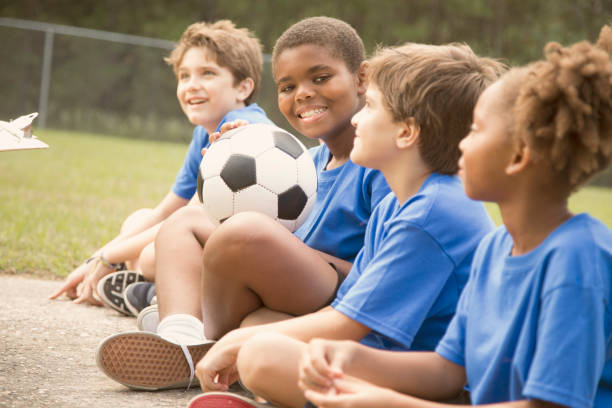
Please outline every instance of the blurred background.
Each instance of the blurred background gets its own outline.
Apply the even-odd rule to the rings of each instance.
[[[176,81],[171,68],[163,60],[189,23],[231,18],[239,27],[249,27],[261,40],[267,57],[259,101],[276,123],[292,131],[278,111],[268,58],[277,37],[290,25],[307,16],[325,15],[340,18],[354,26],[363,38],[368,53],[372,53],[378,44],[397,45],[408,41],[438,44],[456,41],[468,43],[478,54],[501,59],[510,64],[522,64],[542,57],[543,46],[551,40],[567,44],[586,39],[595,40],[601,27],[612,20],[612,0],[306,0],[0,0],[0,120],[6,120],[38,110],[40,117],[34,122],[35,134],[51,146],[48,150],[0,152],[0,272],[61,278],[116,235],[121,222],[135,209],[155,206],[168,191],[181,164],[193,129],[181,112],[175,95]],[[569,200],[573,212],[587,211],[612,226],[612,167],[593,181]],[[496,205],[487,202],[487,208],[496,223],[502,222]]]
[[[175,96],[176,81],[171,69],[163,60],[188,24],[202,20],[232,19],[238,26],[250,28],[262,41],[267,58],[263,77],[264,81],[258,101],[278,124],[292,130],[276,108],[276,95],[270,72],[269,54],[277,37],[294,22],[308,16],[325,15],[340,18],[354,26],[363,38],[368,53],[372,52],[377,44],[394,45],[410,41],[436,44],[457,41],[466,42],[479,54],[502,59],[511,64],[521,64],[541,57],[544,44],[553,40],[566,44],[584,39],[595,40],[601,26],[612,21],[612,0],[557,0],[550,2],[538,0],[341,0],[311,0],[306,2],[293,0],[79,0],[5,0],[0,3],[0,80],[0,119],[6,120],[34,111],[40,111],[37,127],[98,133],[135,138],[181,142],[190,141],[192,128],[181,112]]]

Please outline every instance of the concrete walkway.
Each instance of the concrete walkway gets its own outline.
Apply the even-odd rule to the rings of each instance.
[[[125,317],[110,309],[91,306],[75,305],[66,299],[51,301],[46,298],[59,286],[60,282],[26,278],[10,275],[0,275],[0,407],[113,407],[186,407],[189,400],[202,391],[197,387],[189,391],[177,390],[154,392],[139,392],[130,390],[108,378],[98,370],[95,360],[95,348],[104,337],[123,331],[136,330],[135,318]]]

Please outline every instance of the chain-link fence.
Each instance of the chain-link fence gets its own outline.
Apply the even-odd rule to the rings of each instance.
[[[40,111],[36,126],[139,138],[174,141],[190,141],[193,127],[183,115],[176,98],[176,80],[171,68],[162,59],[168,55],[174,44],[170,41],[101,31],[14,19],[0,18],[0,62],[0,84],[2,97],[0,101],[0,120],[7,120],[34,111]],[[262,87],[257,101],[278,125],[292,130],[278,110],[268,55],[265,59]]]
[[[176,98],[176,80],[171,68],[163,60],[174,46],[172,42],[158,39],[0,17],[0,91],[0,120],[6,120],[39,110],[36,126],[129,137],[182,142],[190,141],[193,127],[183,115]],[[275,88],[272,80],[270,58],[266,54],[260,94],[257,101],[266,111],[274,122],[300,137],[305,144],[311,146],[316,143],[297,134],[278,111]],[[593,184],[612,186],[612,166],[594,179]]]

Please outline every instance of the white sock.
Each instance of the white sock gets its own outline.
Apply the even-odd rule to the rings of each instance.
[[[157,334],[166,340],[176,344],[191,345],[204,343],[206,339],[204,335],[204,330],[203,323],[194,316],[187,314],[176,314],[168,316],[159,322],[157,329]]]

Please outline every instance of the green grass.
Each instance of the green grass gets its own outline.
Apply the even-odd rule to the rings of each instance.
[[[187,145],[119,138],[70,132],[36,131],[37,135],[51,146],[51,149],[0,153],[0,272],[27,274],[42,276],[64,276],[100,246],[115,236],[123,219],[137,208],[155,206],[168,191],[181,164]],[[612,189],[587,187],[572,197],[570,207],[575,212],[589,212],[612,228]],[[497,224],[501,222],[497,208],[493,203],[486,206]]]
[[[85,259],[98,247],[115,236],[123,219],[137,208],[155,206],[168,191],[185,154],[187,145],[125,139],[68,132],[36,131],[37,135],[51,146],[49,149],[0,153],[0,272],[63,276]]]

